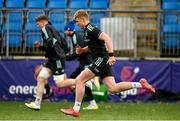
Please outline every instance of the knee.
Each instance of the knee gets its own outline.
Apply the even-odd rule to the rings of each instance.
[[[38,83],[41,84],[45,84],[46,83],[46,79],[41,77],[38,78]]]

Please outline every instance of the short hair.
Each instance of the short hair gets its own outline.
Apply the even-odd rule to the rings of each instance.
[[[49,21],[48,15],[47,17],[45,14],[42,14],[40,15],[35,18],[35,22],[40,22],[38,21],[44,20]]]
[[[89,16],[88,12],[82,9],[78,10],[77,10],[74,15],[74,20],[76,20],[78,18],[84,17],[89,20]]]

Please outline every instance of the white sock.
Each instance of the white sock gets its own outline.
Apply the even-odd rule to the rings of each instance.
[[[40,106],[41,104],[42,97],[40,97],[36,96],[35,103],[37,106]]]
[[[132,82],[132,88],[142,88],[141,84],[138,82]]]
[[[81,106],[81,102],[75,101],[75,103],[73,109],[78,112],[79,112]]]
[[[90,105],[95,106],[97,105],[95,100],[91,100],[90,103]]]

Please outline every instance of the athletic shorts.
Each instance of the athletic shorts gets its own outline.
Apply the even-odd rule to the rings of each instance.
[[[90,64],[88,68],[95,74],[100,76],[102,80],[104,77],[110,76],[113,76],[113,73],[110,65],[108,64],[106,64],[108,60],[108,57],[99,57],[95,59],[94,59],[92,63]]]
[[[54,76],[55,75],[60,75],[65,73],[65,61],[63,60],[57,59],[59,60],[52,60],[54,61],[50,60],[52,61],[48,61],[42,65],[45,67],[48,67],[50,70],[51,68],[51,70]]]

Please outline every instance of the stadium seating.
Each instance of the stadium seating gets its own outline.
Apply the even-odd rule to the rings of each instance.
[[[166,33],[174,33],[172,32],[176,33],[180,33],[180,24],[173,24],[171,25],[167,24],[166,26],[166,23],[163,27],[163,32]]]
[[[20,48],[22,37],[22,22],[23,24],[22,19],[22,12],[15,11],[17,12],[8,12],[8,18],[10,19],[7,19],[5,24],[4,27],[4,34],[5,36],[9,35],[9,44],[10,48],[12,46],[19,46]],[[6,36],[5,38],[5,42],[7,40]],[[14,36],[18,35],[17,36],[17,37]],[[5,43],[6,45],[6,42]]]
[[[95,24],[99,29],[100,27],[100,19],[107,16],[108,15],[104,12],[92,12],[91,11],[90,16],[91,23]]]
[[[2,24],[2,17],[3,19],[2,11],[0,11],[0,27]]]
[[[45,13],[42,11],[33,12],[35,11],[29,11],[27,14],[27,22],[30,23],[34,23],[35,22],[35,18],[39,15]]]
[[[163,27],[163,31],[164,43],[164,47],[169,48],[175,48],[180,47],[179,42],[180,44],[180,35],[179,37],[180,31],[180,24],[165,24]]]
[[[47,7],[47,8],[52,9],[64,9],[68,6],[66,6],[66,1],[64,0],[49,0]]]
[[[163,42],[164,43],[163,47],[169,49],[175,48],[179,48],[180,46],[179,44],[180,40],[179,36],[180,32],[180,29],[179,18],[178,14],[174,13],[167,13],[163,15],[163,39],[164,37]],[[180,1],[178,0],[163,0],[162,3],[162,9],[165,10],[180,10]]]
[[[179,19],[178,14],[164,14],[164,19],[163,17],[164,23],[165,24],[178,24]]]
[[[6,0],[6,8],[24,8],[24,0]]]
[[[58,31],[62,33],[63,32],[64,24],[64,19],[65,15],[64,12],[50,12],[49,15],[50,20],[52,24]]]
[[[89,8],[92,9],[108,9],[108,0],[90,0],[90,3]]]
[[[40,32],[37,26],[36,27],[35,19],[37,16],[44,13],[43,11],[39,11],[35,12],[33,11],[29,11],[27,14],[27,21],[25,25],[25,31],[26,45],[28,47],[34,47],[33,42],[34,44],[34,41],[42,39],[40,37]]]
[[[87,9],[88,8],[87,4],[87,0],[69,0],[69,8],[72,9]]]
[[[20,47],[22,43],[22,34],[20,33],[9,33],[8,40],[9,38],[9,42],[7,43],[9,43],[9,47]],[[6,46],[7,38],[7,37],[6,35],[4,39],[5,41],[4,45]]]
[[[162,7],[163,7],[164,10],[179,10],[180,8],[180,3],[176,2],[164,2]]]
[[[3,0],[0,0],[0,8],[3,8]]]
[[[42,40],[41,37],[41,33],[39,32],[32,33],[31,31],[31,33],[27,33],[26,36],[26,46],[31,48],[34,47],[34,43],[37,39],[38,41]]]
[[[50,21],[53,22],[64,22],[64,18],[65,16],[64,12],[50,12],[49,15]]]
[[[179,0],[162,0],[162,2],[179,2]]]
[[[166,48],[170,48],[168,49],[173,48],[179,48],[180,46],[180,38],[178,37],[171,37],[173,36],[169,37],[168,36],[164,38],[164,47]]]
[[[45,0],[27,0],[27,8],[36,9],[41,9],[45,8]]]

